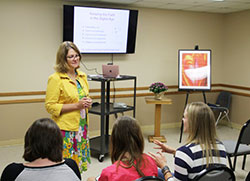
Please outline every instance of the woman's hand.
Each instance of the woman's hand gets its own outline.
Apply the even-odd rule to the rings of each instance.
[[[79,109],[83,109],[90,108],[92,104],[92,99],[87,97],[84,97],[80,100],[79,101],[77,104],[77,105]]]
[[[61,114],[77,110],[81,110],[83,109],[90,108],[92,104],[92,99],[88,98],[89,97],[85,97],[81,99],[80,98],[79,102],[70,104],[63,104],[63,106],[60,114]]]
[[[81,99],[84,101],[85,108],[90,108],[92,105],[92,99],[87,97],[85,97]]]
[[[96,180],[95,177],[90,177],[86,180],[89,181],[95,181]]]
[[[163,152],[169,153],[175,155],[176,150],[173,148],[164,144],[161,142],[157,140],[154,140],[154,144],[158,145],[159,146],[153,148],[156,149],[161,149],[162,153]]]
[[[149,154],[155,161],[158,167],[162,169],[166,164],[167,166],[167,161],[165,157],[162,153],[163,152],[157,152],[157,154],[155,154],[151,152],[149,152]]]

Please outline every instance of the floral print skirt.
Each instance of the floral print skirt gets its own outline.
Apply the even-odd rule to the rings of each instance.
[[[63,137],[63,157],[66,158],[70,158],[74,160],[75,160],[79,167],[81,174],[83,171],[87,171],[88,165],[91,163],[90,158],[90,151],[88,133],[88,126],[86,123],[86,119],[80,119],[80,123],[79,130],[77,131],[69,131],[61,130]]]

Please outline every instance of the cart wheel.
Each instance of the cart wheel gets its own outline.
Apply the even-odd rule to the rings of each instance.
[[[103,162],[104,160],[104,155],[99,155],[98,160],[100,161],[98,162]]]

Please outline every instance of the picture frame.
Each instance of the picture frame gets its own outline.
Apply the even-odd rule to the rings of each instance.
[[[211,90],[211,50],[198,50],[180,49],[178,52],[178,89],[181,91],[207,91]]]

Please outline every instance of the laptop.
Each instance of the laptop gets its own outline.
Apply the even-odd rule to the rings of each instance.
[[[117,65],[102,65],[102,73],[104,78],[115,78],[119,76],[119,66]]]

